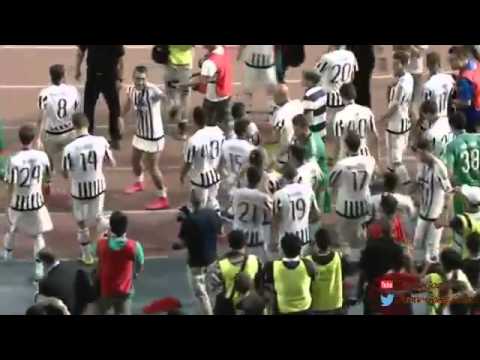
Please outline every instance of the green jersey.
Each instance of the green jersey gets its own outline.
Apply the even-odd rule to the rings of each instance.
[[[463,185],[480,186],[480,135],[463,132],[457,135],[454,140],[447,145],[446,154],[447,166],[453,173],[453,181],[455,185],[459,186]]]

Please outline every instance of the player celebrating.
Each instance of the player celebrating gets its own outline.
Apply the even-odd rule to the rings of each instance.
[[[245,67],[243,87],[244,85],[244,92],[247,98],[246,101],[249,113],[252,109],[253,93],[260,88],[267,89],[267,94],[271,95],[272,90],[277,83],[275,59],[275,45],[241,45],[238,52],[237,61],[244,60]]]
[[[191,191],[195,193],[195,198],[199,200],[201,208],[207,206],[214,210],[219,211],[220,209],[217,198],[220,176],[217,170],[219,165],[221,155],[221,151],[225,138],[222,130],[216,124],[216,119],[208,118],[209,123],[207,123],[204,111],[201,107],[195,107],[193,114],[193,121],[197,131],[188,140],[186,145],[184,157],[184,165],[181,172],[180,181],[184,185],[186,175],[190,173]]]
[[[355,72],[359,71],[357,60],[353,52],[345,49],[345,45],[329,45],[329,52],[323,55],[316,67],[321,77],[321,85],[327,92],[327,124],[331,127],[335,114],[343,108],[343,103],[339,92],[341,87],[346,83],[352,82],[354,77]]]
[[[266,252],[266,247],[269,245],[271,233],[272,200],[267,194],[257,189],[263,174],[255,167],[248,167],[247,174],[248,187],[236,189],[233,193],[233,206],[234,216],[233,229],[244,231],[247,241],[247,246],[251,252],[258,256],[264,261],[267,259]]]
[[[420,199],[419,217],[415,233],[414,240],[415,252],[417,261],[425,261],[428,263],[437,263],[440,259],[440,242],[442,235],[442,229],[435,226],[435,222],[443,215],[448,215],[449,194],[452,190],[446,167],[433,153],[433,147],[430,141],[426,139],[421,139],[417,145],[416,155],[418,160],[421,164],[418,171],[416,187],[420,190]]]
[[[314,192],[318,202],[318,197],[323,181],[324,175],[321,170],[317,163],[313,158],[309,160],[306,157],[306,151],[304,147],[300,145],[294,144],[289,147],[289,161],[297,170],[298,175],[296,179],[297,183],[308,185]]]
[[[343,140],[344,135],[348,130],[356,133],[360,136],[361,142],[359,151],[360,155],[368,156],[372,155],[367,144],[370,139],[374,149],[373,154],[378,164],[380,159],[378,141],[378,136],[375,123],[374,116],[371,110],[367,107],[356,104],[355,101],[357,94],[353,83],[347,83],[342,86],[340,92],[345,108],[336,114],[333,125],[334,135],[336,139],[334,156],[335,162],[345,157],[346,152]]]
[[[89,122],[87,117],[83,114],[75,114],[72,121],[78,138],[65,147],[63,158],[63,175],[66,180],[71,176],[71,194],[73,201],[73,215],[78,225],[77,238],[81,248],[81,260],[87,265],[92,265],[94,261],[90,244],[95,244],[99,235],[109,227],[104,215],[104,202],[106,187],[106,180],[103,171],[103,163],[105,158],[114,167],[115,163],[108,141],[104,137],[89,135],[88,130]]]
[[[424,133],[424,137],[431,142],[433,154],[438,158],[443,160],[447,146],[453,139],[453,133],[447,117],[445,116],[440,116],[440,112],[438,110],[438,104],[432,100],[428,100],[421,104],[420,110],[421,116],[429,126],[427,130]]]
[[[296,180],[298,175],[297,170],[290,164],[286,164],[283,169],[283,176],[287,184],[275,193],[273,199],[273,231],[270,251],[274,252],[278,251],[278,245],[280,240],[287,234],[292,234],[297,236],[301,239],[303,246],[302,253],[304,254],[309,251],[309,246],[311,242],[309,227],[311,221],[313,223],[318,222],[320,214],[313,190],[309,185],[296,183]]]
[[[430,79],[424,84],[423,93],[423,100],[431,100],[436,103],[438,110],[438,115],[441,117],[448,117],[448,108],[455,86],[455,79],[449,74],[440,72],[441,68],[441,62],[440,55],[436,52],[432,52],[427,55],[427,67],[429,71]]]
[[[409,112],[409,107],[412,100],[413,88],[413,76],[405,70],[409,62],[409,57],[407,53],[402,52],[398,52],[393,55],[393,68],[396,79],[396,83],[390,86],[388,96],[388,112],[379,120],[383,122],[387,121],[387,149],[389,161],[388,162],[389,170],[398,174],[402,186],[408,184],[410,180],[407,169],[403,162],[403,156],[408,147],[408,141],[411,124]]]
[[[53,226],[42,192],[42,183],[44,175],[48,176],[50,169],[48,155],[42,151],[33,150],[32,146],[36,135],[33,126],[25,125],[19,129],[19,139],[23,149],[11,157],[6,172],[6,181],[8,185],[9,207],[6,212],[9,225],[9,229],[4,238],[4,245],[3,258],[8,261],[12,259],[16,235],[20,232],[31,236],[34,240],[34,257],[35,261],[34,274],[35,279],[39,280],[43,275],[43,266],[37,255],[45,246],[45,240],[43,234],[52,230]]]
[[[125,194],[132,194],[144,190],[144,170],[142,165],[142,161],[144,162],[148,171],[157,190],[157,198],[145,206],[147,210],[161,210],[169,208],[169,202],[167,196],[167,191],[163,177],[158,165],[159,159],[164,148],[165,144],[163,124],[161,114],[161,100],[166,99],[165,95],[154,85],[147,81],[147,68],[144,66],[137,66],[133,74],[134,86],[129,88],[127,92],[128,99],[123,110],[122,117],[128,113],[133,107],[136,115],[137,128],[132,143],[133,148],[132,153],[132,168],[137,181],[125,189]]]
[[[51,171],[54,172],[55,168],[60,166],[61,158],[64,147],[74,139],[74,134],[72,122],[72,116],[80,107],[81,102],[79,93],[76,87],[65,84],[65,69],[64,65],[56,64],[49,68],[50,77],[52,85],[42,90],[39,95],[38,100],[39,111],[36,146],[39,150],[45,150],[49,157],[51,166]],[[51,179],[46,179],[47,183]]]
[[[352,131],[348,131],[344,140],[347,150],[347,157],[339,161],[331,171],[329,182],[332,188],[337,194],[336,211],[337,215],[337,231],[341,247],[344,248],[344,254],[349,255],[352,262],[358,262],[360,258],[360,252],[365,244],[365,235],[362,228],[365,217],[369,214],[370,192],[370,186],[376,163],[374,158],[369,156],[363,156],[359,154],[361,139],[359,135]]]
[[[306,89],[306,91],[303,100],[304,114],[309,122],[311,132],[319,132],[323,139],[326,137],[327,133],[326,111],[327,95],[323,88],[319,84],[321,77],[316,71],[304,71],[302,77],[302,84]]]

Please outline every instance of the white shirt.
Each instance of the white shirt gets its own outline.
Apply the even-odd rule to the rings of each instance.
[[[207,126],[196,131],[194,135],[189,138],[186,145],[184,156],[184,161],[192,166],[190,172],[191,183],[194,185],[207,188],[219,182],[220,178],[217,172],[222,148],[225,138],[222,130],[216,126],[212,127]]]
[[[108,141],[104,137],[88,135],[84,135],[79,137],[64,148],[62,168],[70,173],[71,177],[71,196],[76,199],[87,200],[96,198],[105,192],[106,188],[106,182],[103,170],[103,164],[105,157],[111,159],[113,158]]]
[[[442,213],[445,203],[445,195],[453,189],[449,179],[447,169],[444,163],[438,158],[434,157],[434,161],[432,167],[422,163],[418,166],[417,181],[421,187],[421,198],[419,212],[420,217],[427,220],[435,220],[439,218]]]
[[[242,139],[227,139],[223,144],[221,155],[225,162],[227,170],[230,176],[234,176],[238,178],[241,168],[248,162],[249,156],[252,150],[256,148],[249,141]]]
[[[48,157],[45,152],[36,150],[21,150],[10,158],[6,174],[6,183],[14,185],[12,197],[10,200],[10,208],[17,211],[32,211],[37,210],[43,207],[45,203],[42,188],[43,175],[50,172],[50,165]]]
[[[320,86],[316,86],[306,90],[303,100],[303,106],[305,112],[309,111],[313,111],[313,120],[310,126],[317,126],[321,128],[317,131],[322,130],[326,127],[326,114],[327,94],[324,89]]]
[[[207,86],[206,95],[206,99],[211,101],[216,102],[224,100],[228,98],[228,96],[224,97],[218,97],[216,90],[216,82],[215,76],[218,70],[217,67],[213,61],[209,59],[207,59],[202,63],[201,74],[203,76],[214,78],[208,82]],[[219,55],[223,55],[225,52],[224,46],[218,46],[212,53]]]
[[[232,208],[234,213],[233,230],[241,230],[245,232],[247,236],[247,243],[249,247],[259,246],[264,244],[266,236],[265,231],[267,230],[265,227],[265,223],[271,221],[272,200],[268,195],[258,189],[240,188],[233,191]]]
[[[426,130],[424,134],[425,138],[432,142],[433,147],[433,151],[434,155],[440,158],[444,155],[447,145],[454,139],[454,134],[452,130],[447,117],[443,117],[438,119],[432,124],[430,128]]]
[[[440,73],[432,76],[430,78],[424,85],[423,92],[423,100],[432,100],[436,102],[438,109],[439,115],[443,117],[448,116],[448,104],[455,86],[455,80],[450,74]]]
[[[52,85],[42,90],[39,95],[38,100],[38,106],[42,113],[46,122],[45,127],[46,132],[53,134],[62,134],[70,131],[73,129],[72,116],[79,108],[81,103],[80,95],[76,87],[64,84]]]
[[[381,210],[381,200],[383,195],[391,195],[397,200],[398,204],[398,209],[406,213],[409,217],[413,217],[416,212],[415,206],[411,197],[409,196],[397,193],[385,193],[381,194],[378,194],[371,196],[371,204],[374,209],[374,212],[377,213]]]
[[[275,52],[274,45],[247,45],[242,55],[245,65],[251,68],[260,69],[267,69],[275,66]]]
[[[357,219],[367,215],[369,211],[370,193],[370,186],[376,163],[374,157],[360,156],[350,156],[338,161],[330,174],[329,182],[331,187],[337,189],[337,193],[336,212],[341,216],[348,218]]]
[[[280,134],[280,146],[281,148],[289,146],[291,144],[294,134],[293,122],[292,121],[294,117],[300,114],[303,114],[304,110],[302,102],[299,100],[291,100],[277,109],[273,116],[273,126]],[[288,160],[288,155],[286,154],[280,158],[280,161],[285,162]]]
[[[345,145],[343,139],[348,130],[353,131],[359,135],[361,139],[361,143],[359,151],[361,155],[369,156],[370,152],[368,146],[368,140],[370,135],[378,136],[373,113],[370,108],[353,103],[352,104],[346,105],[345,108],[338,112],[335,116],[333,125],[334,135],[340,143],[340,159],[345,157],[346,153]]]
[[[285,234],[297,234],[304,244],[310,243],[309,224],[309,217],[312,206],[318,210],[318,207],[313,190],[309,185],[294,183],[287,185],[275,193],[273,199],[274,206],[273,210],[275,214],[280,214],[281,220],[279,226],[279,242]]]
[[[298,174],[296,180],[298,183],[307,185],[314,190],[316,190],[318,186],[322,181],[324,177],[324,175],[319,166],[316,160],[312,159],[312,160],[306,162],[296,169]]]
[[[409,113],[409,107],[412,100],[414,84],[413,76],[406,71],[405,74],[399,78],[395,84],[388,89],[388,109],[398,104],[399,106],[398,110],[388,119],[387,132],[395,134],[403,134],[411,130],[411,123]]]
[[[164,135],[163,123],[161,113],[161,101],[160,96],[163,94],[161,90],[153,84],[147,83],[144,90],[137,90],[134,85],[127,89],[127,95],[133,105],[137,124],[136,136],[144,140],[155,141],[162,139]]]

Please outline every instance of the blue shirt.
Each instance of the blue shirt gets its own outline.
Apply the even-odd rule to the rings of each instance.
[[[472,82],[465,78],[460,78],[457,82],[457,88],[458,96],[459,100],[466,102],[470,102],[472,105],[467,108],[462,110],[465,114],[467,118],[468,124],[471,126],[480,120],[480,111],[478,111],[474,108],[473,104],[475,97],[475,88]],[[467,64],[467,70],[475,70],[478,65],[477,61],[469,61]]]

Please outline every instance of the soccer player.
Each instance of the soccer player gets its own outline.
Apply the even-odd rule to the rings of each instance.
[[[165,139],[161,111],[162,101],[167,98],[156,86],[148,82],[147,75],[147,68],[144,66],[137,66],[134,71],[133,76],[134,86],[128,88],[127,93],[127,101],[122,113],[122,118],[133,108],[135,111],[137,128],[132,143],[132,155],[131,160],[133,172],[136,178],[136,182],[125,189],[125,194],[133,194],[144,190],[144,169],[142,163],[145,163],[148,172],[149,172],[157,192],[157,198],[145,206],[147,210],[161,210],[169,208],[169,204],[164,179],[158,165],[159,160],[165,145]]]
[[[249,167],[247,173],[248,187],[236,189],[233,193],[233,209],[234,215],[233,230],[240,230],[245,233],[248,251],[254,254],[264,261],[267,259],[267,247],[270,243],[271,233],[272,199],[266,194],[257,188],[261,180],[262,174],[256,167]]]
[[[292,165],[288,164],[283,167],[283,177],[287,184],[275,193],[273,199],[273,232],[270,250],[274,252],[278,251],[278,245],[281,239],[287,234],[292,234],[298,236],[302,242],[302,254],[307,253],[310,249],[311,240],[309,227],[310,223],[314,223],[319,220],[320,214],[315,196],[311,187],[305,184],[300,184],[296,182],[298,174],[296,169]]]
[[[231,193],[238,185],[241,170],[248,161],[251,151],[256,147],[247,140],[247,131],[249,122],[246,120],[240,120],[234,123],[234,129],[236,138],[225,140],[222,147],[221,156],[219,167],[221,174],[225,169],[226,177],[222,182],[222,186],[228,193],[231,197]]]
[[[428,139],[421,139],[417,145],[416,155],[420,164],[416,182],[416,187],[420,192],[420,200],[419,217],[414,237],[415,255],[417,261],[424,261],[427,263],[437,263],[440,259],[440,242],[442,235],[442,229],[435,226],[435,222],[440,218],[447,215],[449,202],[449,195],[452,190],[446,167],[441,160],[433,154],[433,147],[431,143]]]
[[[65,83],[65,66],[60,64],[56,64],[49,67],[50,78],[52,84],[40,92],[38,99],[38,106],[39,110],[37,130],[37,138],[35,144],[36,148],[40,150],[44,150],[49,156],[51,167],[52,174],[56,168],[60,168],[61,158],[64,147],[74,139],[74,134],[72,120],[72,115],[80,109],[81,102],[80,95],[76,87]],[[48,183],[51,179],[46,179]]]
[[[195,193],[195,198],[200,202],[200,208],[208,207],[216,211],[220,211],[219,204],[217,198],[220,176],[218,172],[218,168],[220,160],[222,147],[225,139],[223,132],[217,125],[216,118],[209,117],[207,121],[204,110],[200,107],[195,107],[193,114],[193,119],[196,130],[194,134],[188,139],[185,150],[184,157],[184,165],[181,172],[180,181],[184,185],[186,175],[190,174],[191,191]]]
[[[5,155],[6,151],[5,134],[4,129],[4,125],[2,120],[0,120],[0,181],[4,181],[6,173],[7,163],[8,163],[7,158]]]
[[[423,135],[427,140],[431,142],[433,154],[439,159],[444,160],[445,151],[447,146],[453,139],[453,133],[447,117],[445,116],[441,116],[436,102],[432,100],[427,100],[420,106],[420,112],[422,117],[426,122],[428,128]]]
[[[409,112],[409,107],[412,100],[413,88],[413,76],[405,70],[409,62],[409,55],[404,52],[398,52],[393,55],[393,68],[396,82],[389,87],[388,96],[388,112],[379,120],[382,122],[387,122],[387,149],[389,170],[397,173],[402,185],[407,185],[410,181],[407,169],[403,161],[403,157],[408,147],[408,141],[411,124]]]
[[[316,71],[304,71],[302,75],[302,84],[306,89],[303,99],[304,114],[309,122],[311,132],[319,132],[323,139],[325,139],[327,132],[326,112],[327,94],[323,88],[319,85],[321,77]]]
[[[313,159],[308,160],[306,157],[306,151],[304,147],[299,145],[294,144],[289,147],[289,161],[297,170],[298,175],[296,179],[298,183],[307,185],[312,188],[312,189],[316,195],[317,201],[318,199],[319,192],[321,189],[321,184],[324,183],[324,175],[321,170],[316,161]]]
[[[369,156],[372,154],[375,158],[378,164],[380,160],[378,141],[378,136],[373,113],[370,108],[356,104],[355,101],[357,94],[353,83],[348,83],[343,85],[340,90],[340,94],[345,107],[336,114],[333,125],[334,135],[336,138],[334,156],[335,162],[339,159],[344,158],[346,150],[344,145],[343,138],[347,130],[353,131],[359,135],[361,140],[361,145],[359,151],[361,155]],[[369,139],[373,146],[373,153],[369,149]]]
[[[246,116],[246,108],[244,103],[239,102],[235,102],[232,106],[231,111],[234,122],[242,120],[247,120],[248,122],[247,134],[247,138],[253,145],[258,146],[261,141],[261,136],[258,128],[255,122],[248,120]]]
[[[438,115],[445,118],[448,114],[448,109],[455,86],[455,80],[450,74],[442,73],[441,71],[441,62],[440,55],[436,52],[432,52],[427,55],[426,59],[430,77],[423,87],[423,101],[431,100],[436,103],[438,110]]]
[[[115,161],[108,142],[104,137],[89,135],[88,131],[89,121],[85,114],[75,114],[72,119],[77,138],[65,147],[63,157],[63,175],[65,179],[71,178],[71,194],[73,201],[73,216],[78,225],[77,238],[81,248],[81,260],[87,265],[92,265],[94,261],[91,245],[95,244],[101,234],[108,229],[108,221],[104,216],[104,203],[106,187],[106,181],[103,171],[103,165],[105,158],[111,166],[115,166]]]
[[[302,102],[298,100],[289,100],[288,87],[282,83],[282,85],[278,85],[274,94],[274,101],[279,108],[276,111],[273,116],[273,125],[275,133],[275,142],[279,144],[279,148],[277,154],[277,159],[276,159],[280,166],[286,164],[288,160],[288,148],[294,136],[294,130],[292,120],[296,115],[303,114],[304,111]]]
[[[390,195],[394,197],[398,204],[398,209],[404,213],[410,218],[414,217],[416,213],[415,205],[411,197],[407,195],[401,194],[395,191],[397,189],[399,180],[396,174],[389,172],[384,173],[383,186],[383,192],[380,194],[376,194],[371,196],[371,204],[375,212],[379,211],[382,197],[386,195]]]
[[[273,88],[277,85],[277,81],[275,61],[275,45],[240,45],[237,57],[237,61],[243,60],[245,65],[244,78],[243,84],[248,110],[247,112],[251,112],[252,108],[253,94],[256,90],[263,89],[267,90],[267,94],[271,96]]]
[[[19,129],[19,139],[22,146],[21,150],[10,158],[6,173],[6,181],[8,185],[8,192],[9,206],[6,212],[9,225],[8,230],[4,237],[4,243],[3,260],[12,260],[16,236],[18,232],[26,234],[34,239],[34,248],[33,253],[35,261],[34,274],[35,279],[38,280],[43,277],[43,266],[38,256],[39,251],[45,247],[44,233],[51,231],[53,226],[42,192],[42,184],[45,174],[47,177],[51,168],[47,154],[42,151],[33,150],[32,146],[36,135],[33,126],[25,125]]]
[[[375,170],[376,163],[373,157],[359,155],[361,141],[360,137],[356,132],[348,131],[344,140],[347,150],[347,157],[337,162],[330,174],[329,182],[330,186],[337,194],[336,210],[337,216],[337,231],[340,246],[345,250],[344,254],[349,257],[351,262],[358,262],[360,258],[360,252],[365,245],[365,235],[362,226],[365,219],[369,212],[370,194],[370,186],[372,177]]]
[[[346,83],[349,83],[353,81],[355,72],[359,71],[357,60],[354,54],[350,51],[345,49],[346,45],[329,45],[329,52],[322,56],[319,62],[315,67],[321,77],[321,85],[327,92],[327,119],[328,126],[331,126],[336,113],[343,108],[343,103],[339,92],[341,87]],[[334,132],[330,129],[330,134]]]

